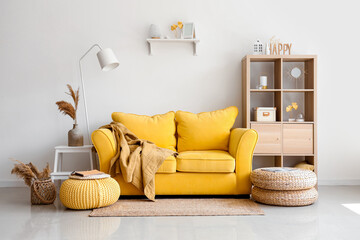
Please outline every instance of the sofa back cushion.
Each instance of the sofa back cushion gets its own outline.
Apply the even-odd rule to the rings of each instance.
[[[230,131],[233,126],[238,113],[237,107],[233,106],[220,110],[209,112],[204,112],[196,114],[182,111],[177,111],[176,116],[178,139],[178,152],[197,150],[222,150],[227,151],[229,142]]]
[[[175,113],[172,111],[167,113],[155,115],[153,116],[139,115],[127,113],[117,112],[112,113],[112,117],[113,121],[122,123],[132,132],[139,138],[142,139],[148,140],[155,143],[157,146],[165,148],[176,151],[176,139],[175,134],[176,130],[175,119]]]

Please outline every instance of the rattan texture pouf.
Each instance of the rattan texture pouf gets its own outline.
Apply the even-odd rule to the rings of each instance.
[[[295,169],[295,171],[283,172],[277,172],[265,171],[260,168],[252,171],[250,177],[251,181],[254,185],[263,189],[274,190],[301,190],[313,188],[316,184],[317,180],[316,174],[313,171],[300,169]],[[292,169],[291,167],[287,169]]]
[[[71,178],[67,180],[61,185],[60,192],[59,196],[61,201],[67,208],[76,209],[91,209],[103,207],[108,206],[114,203],[119,199],[120,195],[120,189],[119,185],[115,179],[108,177],[100,179],[82,179],[77,177],[73,179]]]
[[[252,198],[256,201],[262,203],[271,205],[284,206],[304,206],[313,204],[318,198],[318,194],[317,189],[313,188],[302,190],[289,190],[283,191],[262,189],[258,187],[253,187],[252,192]]]
[[[283,169],[292,171],[267,171],[262,168],[252,171],[250,178],[254,186],[252,190],[252,198],[258,202],[271,205],[284,206],[303,206],[312,204],[318,199],[318,191],[314,188],[317,182],[317,178],[314,172],[309,170],[286,168],[281,168]],[[269,168],[272,170],[277,170],[277,168]]]

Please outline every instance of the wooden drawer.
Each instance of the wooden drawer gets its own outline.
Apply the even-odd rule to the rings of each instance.
[[[283,150],[284,154],[290,153],[305,154],[312,154],[314,153],[313,134],[313,124],[284,124],[283,127]]]
[[[251,124],[251,128],[257,131],[257,132],[259,136],[258,142],[255,148],[254,153],[281,153],[282,148],[281,143],[281,135],[282,137],[281,130],[281,124]]]

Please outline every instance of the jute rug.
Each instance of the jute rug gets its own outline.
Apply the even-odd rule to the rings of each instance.
[[[129,200],[120,200],[111,206],[97,209],[94,209],[89,216],[94,217],[115,217],[126,216],[130,217],[151,216],[206,216],[249,215],[263,215],[264,213],[260,207],[254,201],[247,199],[158,199],[154,202],[148,200],[136,199]]]

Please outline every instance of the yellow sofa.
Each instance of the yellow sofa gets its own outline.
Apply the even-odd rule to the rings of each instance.
[[[211,112],[195,114],[181,111],[157,115],[151,117],[132,114],[118,113],[112,113],[113,120],[121,122],[139,137],[152,141],[159,146],[177,150],[179,154],[176,158],[172,156],[166,159],[155,175],[155,187],[157,195],[235,195],[250,194],[251,188],[250,177],[253,153],[258,137],[257,133],[253,130],[249,129],[236,128],[232,129],[238,111],[236,107],[230,107],[225,109]],[[97,129],[92,134],[92,140],[99,156],[100,170],[107,173],[109,172],[110,159],[115,155],[116,149],[114,136],[109,129]],[[143,193],[130,184],[125,182],[120,174],[115,177],[119,184],[123,195],[143,195]],[[214,149],[206,149],[209,145]]]

